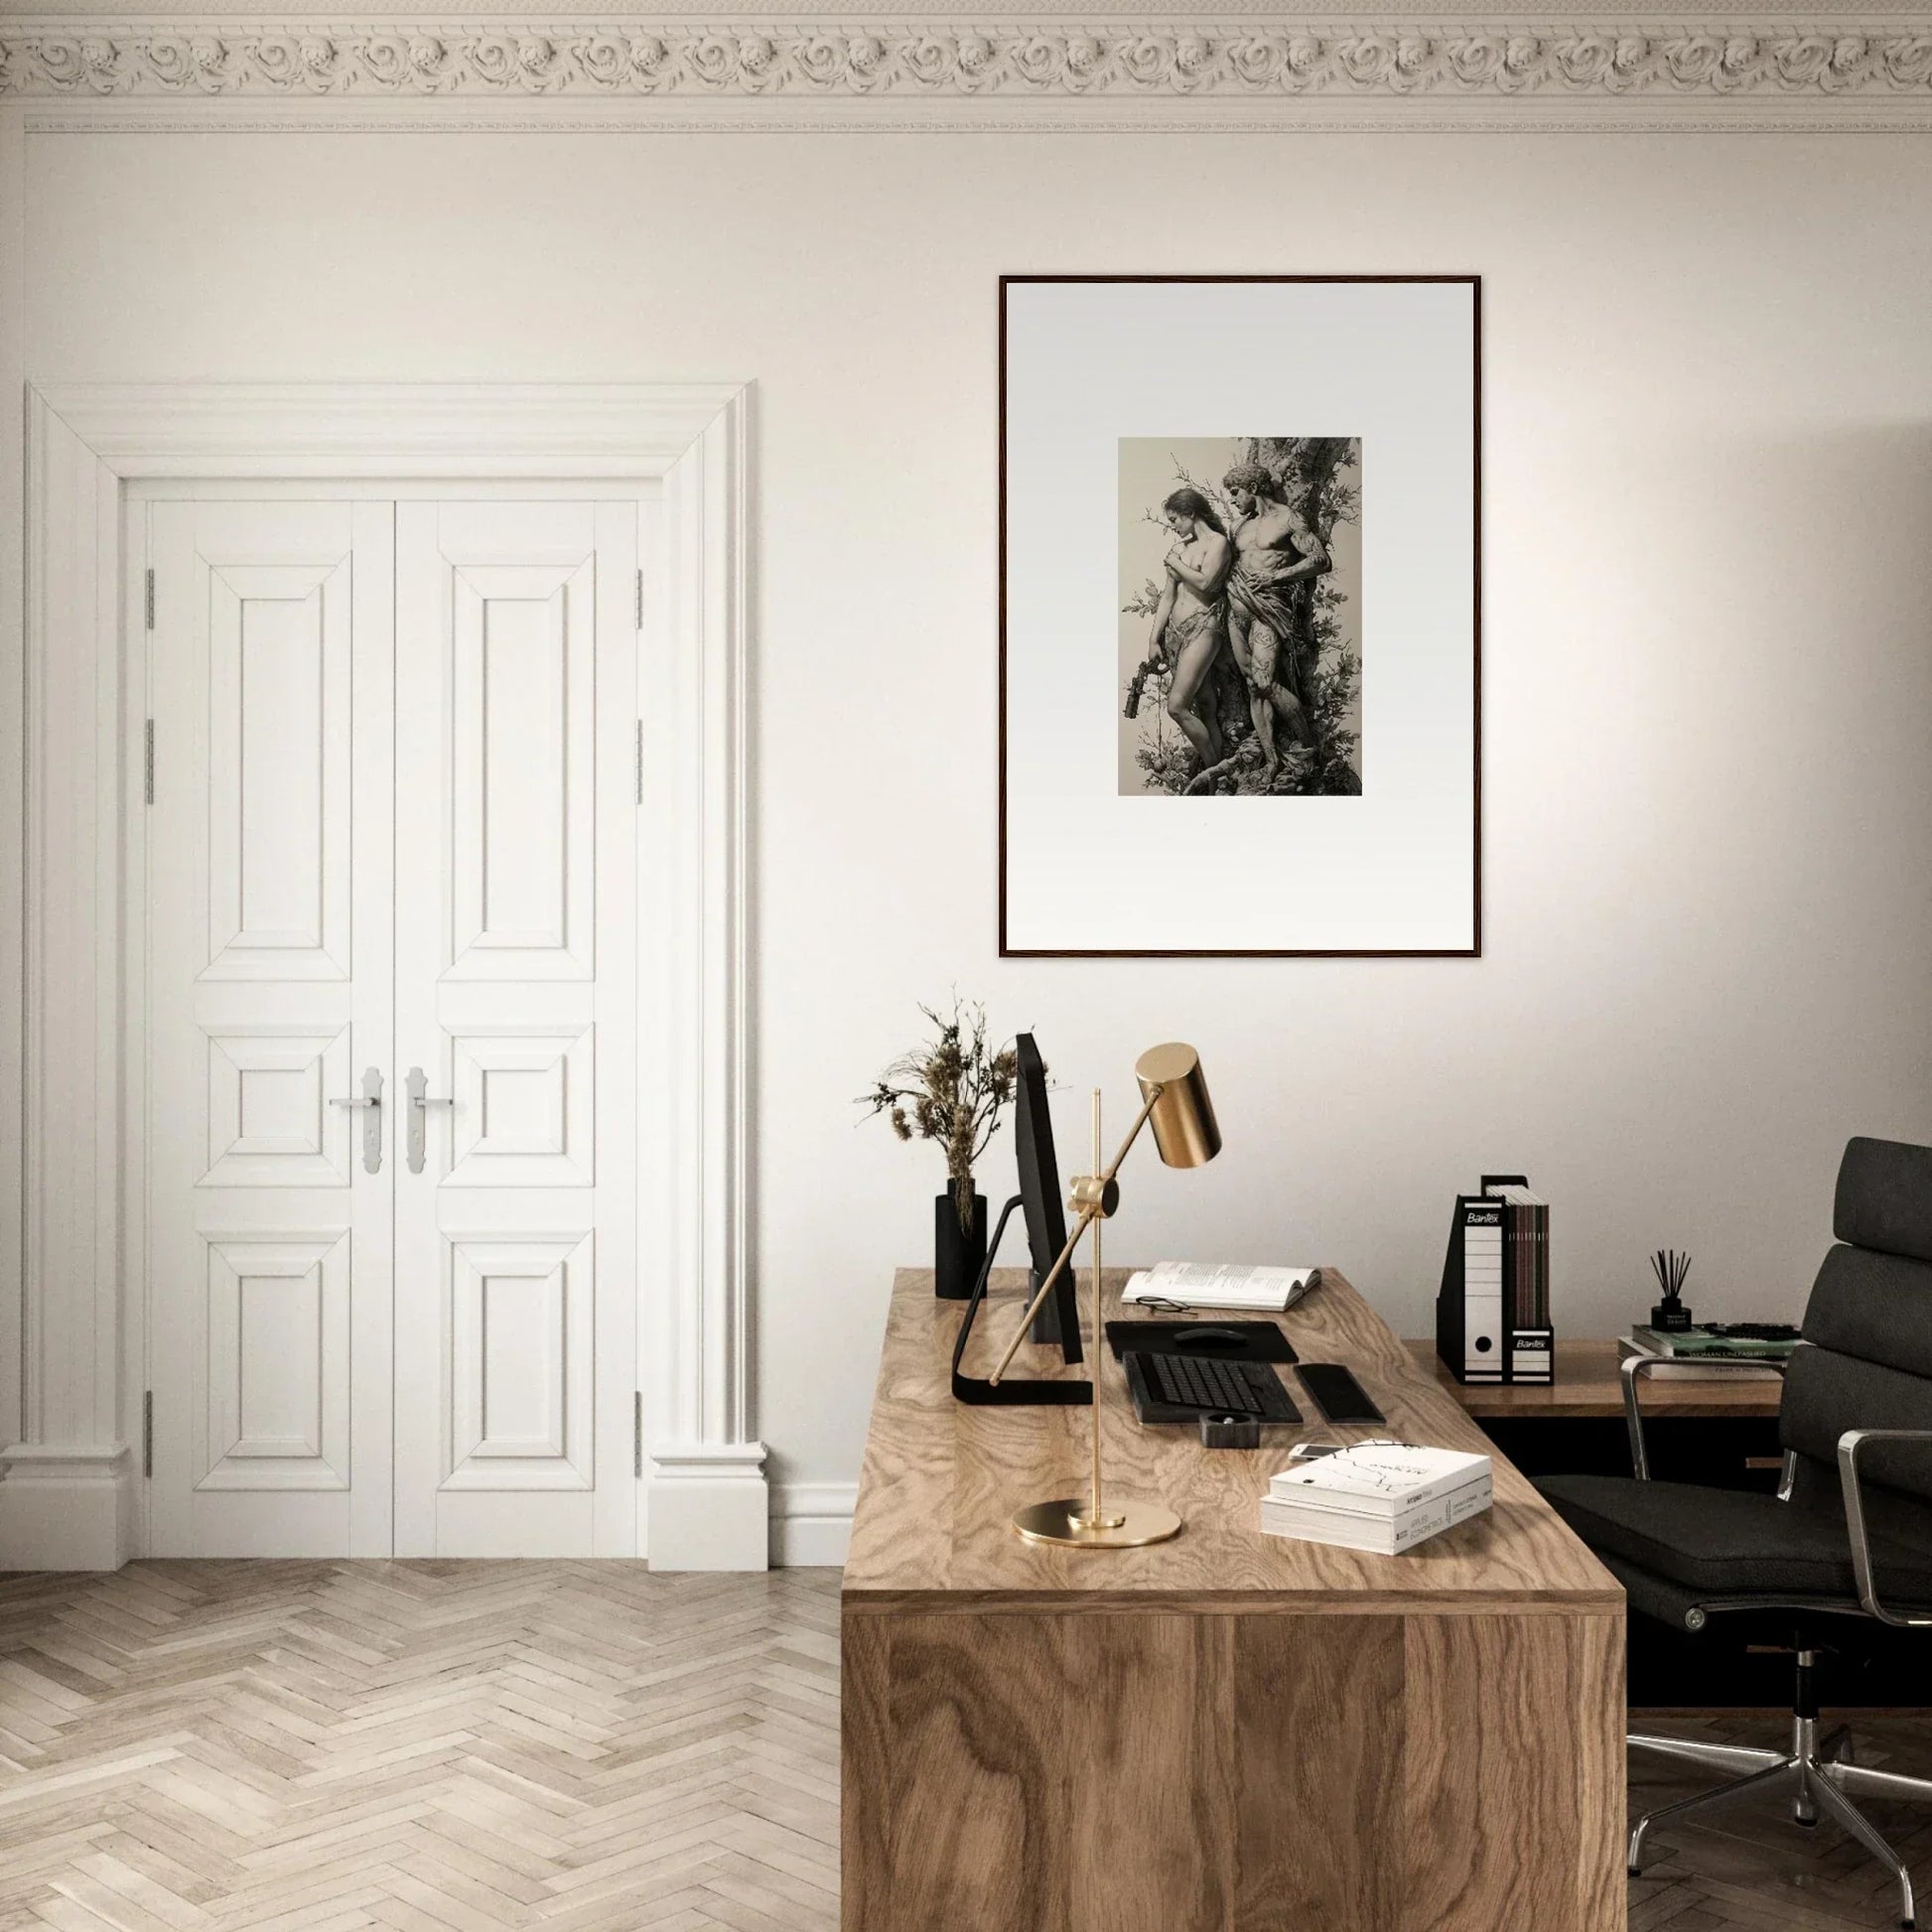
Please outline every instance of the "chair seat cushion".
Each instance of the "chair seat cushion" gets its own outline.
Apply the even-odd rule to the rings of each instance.
[[[1538,1486],[1585,1543],[1702,1594],[1858,1597],[1843,1515],[1749,1492],[1612,1476],[1571,1475],[1540,1478]],[[1870,1549],[1881,1594],[1921,1602],[1932,1600],[1932,1553],[1873,1536]]]

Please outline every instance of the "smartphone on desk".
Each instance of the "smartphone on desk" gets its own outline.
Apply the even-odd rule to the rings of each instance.
[[[1365,1392],[1351,1371],[1342,1364],[1301,1363],[1297,1372],[1324,1420],[1332,1425],[1348,1426],[1384,1423],[1387,1419]]]

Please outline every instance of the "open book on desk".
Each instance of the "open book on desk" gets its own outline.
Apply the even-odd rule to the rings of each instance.
[[[1296,1305],[1310,1289],[1319,1285],[1318,1269],[1166,1262],[1132,1274],[1123,1293],[1123,1304],[1239,1310],[1280,1313]]]

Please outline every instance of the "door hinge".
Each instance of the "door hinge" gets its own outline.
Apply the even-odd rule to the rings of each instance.
[[[156,574],[154,568],[150,567],[145,571],[145,628],[151,632],[155,627],[156,598]]]
[[[644,573],[640,567],[635,574],[634,625],[638,630],[642,630],[644,619]]]
[[[145,802],[151,806],[155,801],[155,724],[151,717],[145,721],[144,748],[144,782]]]
[[[151,1390],[144,1393],[143,1406],[143,1473],[145,1477],[153,1477],[154,1430],[154,1398]]]
[[[633,1475],[639,1479],[643,1474],[643,1416],[641,1391],[633,1392]]]
[[[635,722],[634,770],[635,802],[640,805],[644,802],[644,722],[640,719]]]

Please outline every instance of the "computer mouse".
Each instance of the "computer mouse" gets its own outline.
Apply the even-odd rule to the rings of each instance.
[[[1241,1330],[1225,1326],[1203,1325],[1174,1332],[1172,1338],[1173,1346],[1177,1349],[1197,1348],[1204,1349],[1232,1345],[1245,1348],[1249,1339]]]

